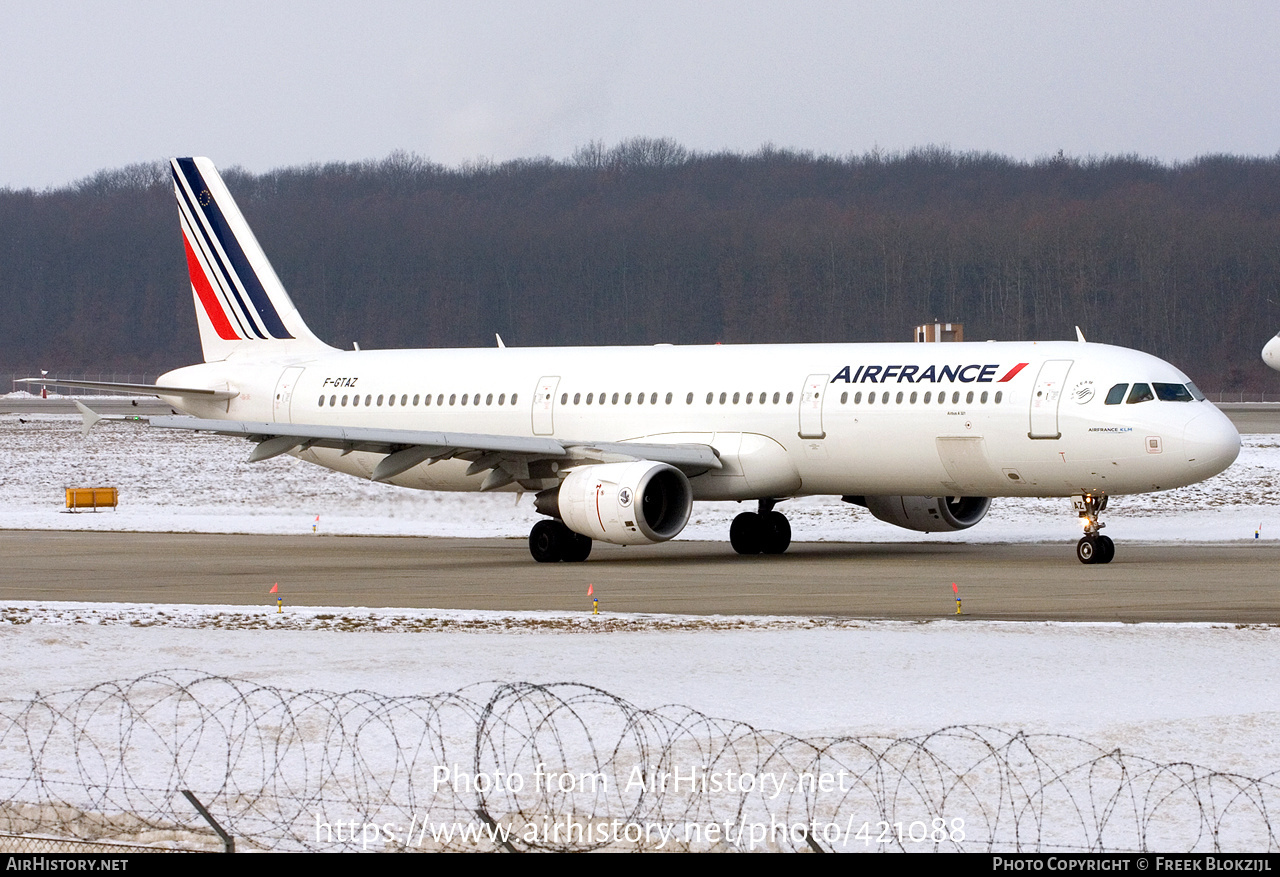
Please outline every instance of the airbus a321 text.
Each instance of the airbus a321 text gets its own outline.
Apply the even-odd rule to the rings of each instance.
[[[1140,351],[1082,342],[816,344],[345,351],[324,344],[307,328],[210,160],[179,157],[171,168],[205,362],[168,372],[154,386],[60,382],[154,394],[188,415],[149,418],[153,427],[210,431],[255,441],[251,462],[286,453],[324,467],[381,482],[424,490],[533,492],[540,520],[528,538],[537,561],[585,561],[595,540],[624,545],[664,542],[683,531],[695,500],[755,501],[732,522],[729,540],[738,554],[780,554],[790,545],[790,525],[776,504],[803,495],[833,495],[865,507],[883,521],[918,531],[957,531],[979,523],[995,496],[1070,497],[1085,529],[1076,553],[1083,563],[1107,563],[1116,550],[1098,518],[1110,497],[1186,486],[1219,473],[1235,461],[1241,442],[1233,425],[1177,367]]]

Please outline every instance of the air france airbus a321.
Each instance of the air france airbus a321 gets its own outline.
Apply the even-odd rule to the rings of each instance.
[[[781,554],[790,544],[790,524],[775,504],[803,495],[833,495],[867,508],[882,521],[918,531],[957,531],[979,523],[995,496],[1070,497],[1085,527],[1076,552],[1083,563],[1108,563],[1116,550],[1098,520],[1109,496],[1164,490],[1197,482],[1225,470],[1237,457],[1241,439],[1230,422],[1178,368],[1143,352],[1084,342],[818,344],[343,351],[324,344],[308,329],[210,160],[179,157],[172,170],[205,362],[163,374],[155,386],[68,382],[62,384],[150,393],[191,416],[150,417],[151,426],[241,436],[256,442],[250,462],[287,453],[314,464],[380,482],[424,490],[533,492],[541,515],[528,539],[537,561],[585,561],[595,540],[624,545],[664,542],[680,534],[698,500],[755,501],[758,508],[735,517],[728,538],[738,554]]]

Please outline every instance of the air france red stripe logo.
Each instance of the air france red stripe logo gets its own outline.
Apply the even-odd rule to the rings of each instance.
[[[1024,362],[1016,365],[1004,376],[998,382],[1002,383],[1010,380],[1014,377],[1024,368],[1029,364]]]
[[[853,367],[847,365],[840,369],[831,382],[860,383],[930,383],[949,382],[976,383],[1009,382],[1030,363],[1023,362],[1015,365],[997,380],[995,376],[1000,369],[1000,364],[929,365],[925,367],[913,364],[869,365],[860,366],[854,371]]]
[[[232,326],[185,234],[184,235],[184,245],[188,264],[190,280],[202,307],[218,335],[222,340],[240,340],[240,336]]]

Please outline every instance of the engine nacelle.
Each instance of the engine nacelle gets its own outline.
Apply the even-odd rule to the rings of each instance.
[[[923,532],[939,532],[963,530],[976,524],[987,514],[991,501],[989,497],[872,496],[861,497],[843,497],[847,501],[865,506],[876,518],[896,526]]]
[[[692,490],[686,476],[678,469],[667,464],[647,461],[592,465],[576,468],[568,474],[558,489],[539,494],[534,505],[539,512],[559,518],[572,530],[593,539],[621,545],[657,543],[671,539],[683,530],[689,519],[692,507]]]

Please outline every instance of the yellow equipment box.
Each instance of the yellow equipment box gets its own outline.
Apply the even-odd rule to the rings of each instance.
[[[66,491],[66,509],[73,510],[84,508],[90,508],[96,511],[97,508],[116,508],[118,504],[118,489],[114,487],[72,488],[68,487]]]

